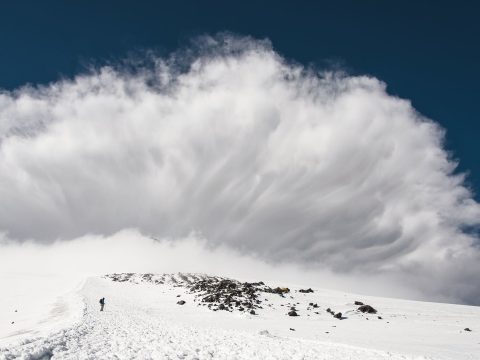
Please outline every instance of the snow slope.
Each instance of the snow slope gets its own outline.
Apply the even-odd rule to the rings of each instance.
[[[164,282],[144,281],[141,276],[134,276],[127,282],[116,282],[103,278],[89,278],[79,292],[85,303],[83,318],[74,324],[43,337],[25,338],[11,342],[0,349],[0,359],[175,359],[413,359],[480,359],[480,308],[459,305],[441,304],[362,296],[315,288],[313,293],[298,293],[299,288],[288,284],[271,284],[290,287],[291,292],[282,297],[277,294],[262,293],[262,308],[254,315],[244,312],[213,311],[200,304],[182,281],[186,276],[173,275],[160,277]],[[355,310],[354,300],[360,300],[373,306],[378,310],[378,314],[363,314]],[[342,312],[345,319],[340,321],[326,312],[327,308]],[[293,304],[298,310],[298,318],[285,315]],[[101,296],[106,298],[105,312],[100,312],[98,300]],[[310,302],[318,303],[318,308],[309,307]],[[186,301],[185,305],[176,305],[180,299]],[[467,326],[474,331],[463,331]]]
[[[83,305],[82,298],[78,292],[85,280],[80,277],[72,277],[72,275],[42,275],[27,273],[2,273],[0,275],[0,287],[1,291],[0,302],[0,346],[25,337],[44,336],[53,331],[62,329],[80,319],[83,313]]]

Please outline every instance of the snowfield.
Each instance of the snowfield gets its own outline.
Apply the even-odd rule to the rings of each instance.
[[[289,292],[282,293],[256,292],[255,315],[247,308],[240,312],[238,305],[218,311],[218,303],[200,301],[209,295],[201,291],[191,292],[192,284],[210,277],[198,274],[150,275],[129,274],[118,277],[91,277],[84,281],[80,289],[63,296],[63,306],[70,306],[69,310],[51,307],[56,315],[40,321],[44,328],[32,321],[23,323],[23,331],[16,333],[8,318],[1,317],[0,359],[271,359],[465,359],[480,360],[480,307],[421,302],[364,296],[314,288],[312,292],[298,292],[304,288],[287,284],[267,284],[273,286],[289,287]],[[361,313],[354,301],[360,301],[379,310],[376,314]],[[98,300],[102,297],[106,298],[105,312],[100,312]],[[36,301],[33,297],[27,301],[18,299],[19,312],[23,311],[22,304]],[[339,320],[326,311],[329,307],[333,313],[341,312],[343,320]],[[287,316],[293,306],[299,316]],[[1,311],[14,311],[10,305]],[[183,300],[185,305],[176,304]],[[2,306],[8,303],[3,299]]]

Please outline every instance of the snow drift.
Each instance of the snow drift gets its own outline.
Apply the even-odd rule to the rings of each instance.
[[[166,58],[150,58],[150,66],[106,67],[43,87],[26,87],[0,95],[0,227],[8,244],[30,240],[45,244],[95,234],[108,236],[125,228],[137,228],[143,234],[169,239],[182,238],[195,231],[202,236],[208,248],[224,247],[274,263],[287,262],[344,275],[353,274],[367,279],[372,273],[421,290],[429,298],[478,304],[480,259],[477,237],[467,230],[479,225],[480,207],[464,184],[464,176],[454,173],[456,165],[443,148],[444,131],[435,123],[419,115],[408,101],[387,94],[385,84],[375,78],[326,72],[320,73],[286,61],[266,43],[244,38],[219,37],[202,39],[195,47]]]

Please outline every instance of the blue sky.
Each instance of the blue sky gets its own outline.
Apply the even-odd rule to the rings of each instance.
[[[43,84],[84,71],[85,66],[92,63],[101,64],[119,59],[139,50],[150,49],[166,54],[188,43],[189,39],[198,35],[229,31],[237,34],[270,39],[276,51],[291,60],[320,67],[339,66],[354,74],[371,74],[386,82],[390,93],[410,100],[418,111],[440,123],[447,131],[446,146],[460,162],[459,170],[470,172],[467,182],[476,191],[476,198],[480,199],[480,142],[476,139],[480,131],[478,109],[480,73],[478,66],[480,62],[478,6],[472,1],[416,1],[398,2],[376,1],[306,1],[302,2],[258,1],[227,2],[223,1],[180,1],[170,2],[148,1],[17,1],[3,3],[0,13],[0,87],[9,90],[27,84]]]

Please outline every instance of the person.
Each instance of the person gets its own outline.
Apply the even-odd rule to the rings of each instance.
[[[103,298],[105,297],[101,298],[99,302],[100,302],[100,311],[103,311],[105,303],[105,298]]]

